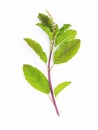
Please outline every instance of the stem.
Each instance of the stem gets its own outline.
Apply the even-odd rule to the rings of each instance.
[[[54,96],[52,85],[51,80],[51,76],[50,72],[51,70],[50,66],[51,58],[53,50],[53,45],[54,45],[53,43],[50,49],[50,51],[48,63],[48,78],[49,82],[50,90],[52,101],[54,105],[56,112],[58,116],[60,115],[58,110],[56,102]]]

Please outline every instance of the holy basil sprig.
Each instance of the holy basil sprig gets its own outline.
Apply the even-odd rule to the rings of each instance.
[[[30,38],[24,38],[25,41],[33,50],[47,66],[47,70],[48,74],[47,77],[37,68],[30,65],[26,64],[23,65],[23,70],[25,78],[32,87],[48,95],[49,95],[50,98],[55,108],[57,115],[60,115],[58,109],[55,98],[61,91],[69,85],[72,83],[69,81],[64,81],[58,85],[54,88],[52,86],[51,77],[51,73],[50,73],[52,69],[55,64],[59,64],[67,62],[77,53],[80,47],[80,39],[76,39],[77,31],[72,29],[70,24],[65,24],[60,28],[58,28],[58,26],[54,21],[50,13],[47,10],[47,15],[40,13],[38,14],[38,18],[40,22],[36,24],[38,26],[46,33],[49,38],[50,44],[50,52],[48,58],[45,51],[43,51],[43,49],[39,43],[34,40],[33,40]],[[51,60],[53,60],[53,64],[51,67]]]

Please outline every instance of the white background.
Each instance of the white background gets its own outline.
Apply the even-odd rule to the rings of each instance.
[[[98,130],[98,7],[97,0],[2,0],[0,3],[0,130],[53,130]],[[63,91],[57,98],[57,102],[58,106],[61,116],[57,118],[54,108],[52,104],[46,95],[35,90],[28,84],[24,78],[22,70],[22,65],[25,63],[31,64],[34,66],[39,67],[46,75],[46,67],[31,49],[26,44],[23,39],[25,37],[29,37],[38,41],[42,45],[44,50],[48,52],[49,45],[47,36],[35,25],[38,21],[37,16],[39,12],[45,13],[46,9],[50,11],[55,20],[59,24],[60,28],[64,23],[68,23],[72,25],[74,29],[78,30],[78,36],[81,40],[81,47],[78,54],[71,60],[68,63],[60,65],[55,65],[52,71],[52,76],[53,86],[55,86],[59,83],[63,81],[72,81],[72,84]]]

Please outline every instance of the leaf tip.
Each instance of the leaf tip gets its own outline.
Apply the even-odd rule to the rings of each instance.
[[[28,38],[25,38],[22,40],[27,41]]]
[[[73,82],[69,81],[67,82],[70,84]]]
[[[25,69],[26,65],[27,64],[23,64],[22,69],[23,67],[23,71]]]

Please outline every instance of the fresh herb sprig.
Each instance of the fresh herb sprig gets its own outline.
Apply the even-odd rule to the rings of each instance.
[[[48,35],[50,43],[50,50],[48,58],[47,57],[46,52],[44,52],[40,44],[30,38],[24,38],[24,39],[27,43],[36,53],[45,64],[47,64],[47,70],[48,74],[47,77],[37,68],[30,65],[26,64],[23,65],[23,70],[25,77],[25,78],[31,86],[40,91],[48,95],[52,102],[55,108],[56,112],[58,116],[60,115],[58,109],[56,102],[56,100],[55,100],[58,94],[72,82],[69,81],[63,82],[58,85],[54,88],[53,88],[51,80],[51,71],[54,65],[68,62],[78,51],[80,47],[80,39],[75,38],[77,34],[76,30],[71,29],[70,30],[71,26],[70,24],[64,24],[60,29],[58,26],[54,21],[51,15],[47,10],[47,15],[40,13],[38,14],[38,18],[40,22],[40,23],[35,24],[38,26]],[[51,60],[53,61],[53,65],[51,65]]]

